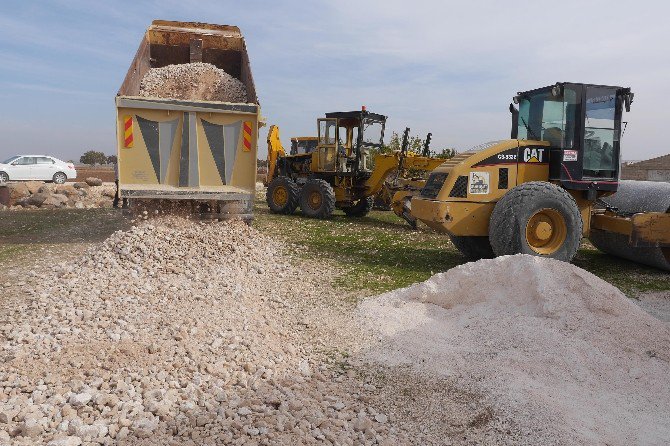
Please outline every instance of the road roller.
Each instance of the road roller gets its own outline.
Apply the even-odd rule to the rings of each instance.
[[[517,93],[509,107],[512,118],[511,139],[488,142],[456,155],[434,170],[421,191],[410,203],[412,215],[435,230],[447,233],[454,244],[466,257],[473,260],[520,253],[549,257],[568,262],[575,256],[583,237],[588,237],[597,248],[607,253],[670,271],[670,184],[642,181],[620,181],[622,115],[630,110],[634,95],[630,88],[567,82],[559,82],[550,86]]]

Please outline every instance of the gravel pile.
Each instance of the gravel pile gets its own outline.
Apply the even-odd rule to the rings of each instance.
[[[425,282],[369,299],[360,305],[361,322],[378,336],[364,353],[367,360],[393,367],[410,367],[418,372],[454,380],[460,388],[487,396],[492,408],[486,418],[512,420],[518,429],[502,443],[539,445],[552,444],[663,445],[670,436],[670,327],[642,310],[613,286],[574,265],[549,259],[519,255],[470,263],[436,275]]]
[[[8,296],[0,305],[0,443],[55,445],[102,444],[200,444],[407,444],[408,439],[395,431],[392,417],[375,410],[366,394],[375,389],[322,362],[312,346],[320,343],[307,337],[300,307],[308,305],[326,277],[294,262],[284,247],[240,222],[201,224],[173,217],[160,217],[115,234],[74,263],[61,264],[26,278],[22,285],[29,298]]]
[[[237,103],[247,103],[249,99],[245,85],[239,80],[213,65],[206,63],[190,63],[186,64],[169,65],[164,67],[150,69],[141,80],[139,96],[191,100],[219,101]]]

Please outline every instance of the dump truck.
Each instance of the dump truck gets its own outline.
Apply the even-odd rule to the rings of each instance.
[[[348,217],[364,217],[372,209],[375,195],[382,189],[389,174],[404,164],[425,168],[428,162],[431,166],[440,164],[443,160],[427,159],[418,156],[408,157],[405,150],[392,153],[377,153],[382,147],[386,116],[369,112],[364,108],[359,111],[326,113],[325,117],[317,120],[318,135],[316,148],[306,153],[286,154],[279,137],[279,127],[271,126],[268,135],[268,168],[266,200],[271,211],[275,213],[292,214],[299,206],[305,216],[316,218],[329,218],[336,208],[343,210]]]
[[[620,147],[623,113],[630,111],[634,96],[630,88],[567,82],[560,82],[553,85],[517,93],[509,107],[512,114],[511,139],[489,142],[457,155],[434,170],[420,193],[411,199],[411,213],[418,219],[435,230],[447,233],[457,248],[471,259],[522,253],[571,261],[579,248],[582,237],[588,237],[597,248],[607,253],[670,271],[670,184],[646,182],[620,181]]]
[[[255,187],[258,131],[262,124],[259,101],[257,97],[245,41],[238,27],[200,23],[154,20],[145,33],[116,97],[116,111],[119,194],[128,201],[131,209],[143,203],[168,202],[189,203],[194,212],[206,218],[224,219],[234,217],[250,220]],[[140,86],[143,78],[151,69],[198,62],[212,64],[243,83],[247,93],[247,101],[242,103],[140,96]]]

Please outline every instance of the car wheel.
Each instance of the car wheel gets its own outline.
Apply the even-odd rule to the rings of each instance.
[[[63,184],[66,182],[67,178],[67,176],[62,172],[57,172],[53,177],[53,182],[56,184]]]
[[[9,181],[9,177],[7,173],[3,172],[0,172],[0,183],[5,183]]]

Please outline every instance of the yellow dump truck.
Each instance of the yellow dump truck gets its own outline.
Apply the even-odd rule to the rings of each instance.
[[[155,20],[147,30],[116,97],[117,120],[118,174],[120,196],[129,200],[130,205],[159,200],[188,200],[196,212],[214,218],[227,218],[233,215],[250,220],[256,179],[257,139],[261,115],[244,38],[238,27],[198,23]],[[140,96],[141,80],[150,69],[198,62],[212,64],[243,83],[247,93],[247,102],[239,103]]]

